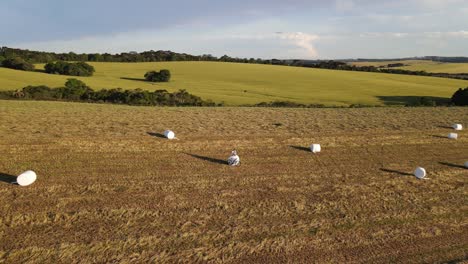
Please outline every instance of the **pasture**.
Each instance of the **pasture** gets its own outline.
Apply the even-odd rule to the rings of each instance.
[[[440,62],[425,60],[405,60],[401,61],[386,61],[364,62],[366,61],[360,62],[354,62],[350,64],[361,66],[373,66],[377,67],[382,66],[387,66],[388,64],[401,63],[408,65],[403,67],[396,67],[397,69],[401,69],[415,71],[424,71],[432,73],[449,73],[453,74],[460,73],[468,73],[468,63],[448,63]]]
[[[157,63],[91,63],[96,69],[95,75],[91,77],[78,77],[93,89],[114,88],[134,89],[139,88],[150,90],[165,89],[171,92],[181,89],[185,89],[189,92],[203,98],[233,106],[275,101],[289,101],[306,104],[324,104],[330,106],[348,106],[352,104],[375,105],[407,104],[422,96],[432,97],[436,99],[449,99],[457,89],[468,86],[468,81],[439,78],[401,75],[326,70],[295,67],[214,62],[159,62]],[[26,72],[0,68],[0,90],[13,90],[22,88],[28,85],[46,85],[52,87],[62,87],[69,76],[53,75],[37,72]],[[172,80],[168,83],[148,83],[143,80],[143,75],[150,70],[158,70],[168,68],[172,74]],[[44,65],[37,65],[38,69]]]
[[[439,263],[466,259],[468,255],[468,209],[467,170],[460,166],[468,159],[468,131],[461,131],[459,140],[443,138],[452,130],[447,127],[453,123],[468,124],[468,108],[271,109],[267,108],[163,108],[52,102],[0,101],[0,195],[0,263],[51,263],[182,262],[269,263],[302,262],[369,263]],[[39,179],[31,186],[25,187],[9,184],[21,171],[36,170]],[[242,163],[240,167],[228,167],[224,162],[234,147],[238,150]],[[409,175],[418,165],[427,168],[430,180],[419,180]],[[172,128],[180,140],[168,141],[157,134]],[[321,143],[323,152],[315,156],[306,149],[312,143]],[[288,71],[309,71],[305,69],[270,67]],[[176,79],[182,80],[183,71],[175,71]],[[401,78],[405,76],[381,75],[385,78]]]

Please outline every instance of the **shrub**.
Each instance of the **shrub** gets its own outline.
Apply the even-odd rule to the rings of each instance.
[[[15,97],[30,99],[41,100],[52,100],[59,99],[61,95],[60,94],[57,90],[58,89],[53,89],[47,86],[41,85],[43,86],[28,86],[23,88],[22,91],[16,91],[14,94]]]
[[[155,82],[169,82],[171,77],[171,74],[169,70],[165,69],[162,70],[158,72],[156,71],[151,71],[147,72],[144,76],[146,81]]]
[[[461,88],[455,92],[451,99],[451,101],[454,105],[459,106],[468,106],[468,87],[463,89]]]
[[[33,71],[34,69],[34,65],[30,63],[19,57],[12,57],[14,58],[9,58],[2,61],[2,66],[8,68],[20,70],[29,71]]]
[[[63,61],[59,61],[55,62],[51,62],[46,64],[44,68],[45,68],[45,72],[49,73],[50,74],[57,74],[75,76],[92,76],[95,71],[94,67],[84,62],[71,63]]]
[[[184,90],[180,90],[171,94],[166,90],[157,90],[153,92],[140,89],[129,90],[125,90],[118,88],[108,90],[104,89],[98,91],[94,91],[83,82],[76,79],[68,79],[64,87],[58,88],[50,88],[46,86],[27,86],[20,90],[0,92],[0,98],[7,99],[23,98],[25,99],[48,100],[80,101],[95,102],[104,102],[120,104],[154,106],[216,106],[216,104],[210,100],[206,101],[197,96],[191,94]]]

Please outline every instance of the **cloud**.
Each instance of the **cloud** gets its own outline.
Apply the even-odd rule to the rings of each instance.
[[[467,31],[461,30],[463,31],[447,32],[447,35],[451,37],[468,38],[468,31]]]
[[[359,37],[364,38],[402,38],[410,36],[410,33],[392,32],[367,32],[359,34]]]
[[[337,11],[344,12],[354,9],[355,7],[356,6],[354,1],[352,0],[336,0],[335,3],[335,7]]]
[[[322,37],[314,34],[309,34],[301,32],[274,32],[276,33],[261,34],[263,33],[255,34],[238,34],[209,36],[205,36],[204,39],[212,39],[221,40],[232,39],[241,40],[248,41],[246,40],[266,41],[270,42],[279,40],[295,47],[301,49],[300,54],[295,54],[309,58],[315,58],[319,56],[318,52],[313,43]]]
[[[455,38],[468,38],[468,30],[461,30],[459,31],[449,31],[445,32],[437,31],[432,32],[412,33],[390,32],[370,32],[360,33],[358,37],[365,38],[403,38],[407,37],[430,38],[448,38],[446,37]]]
[[[318,57],[318,53],[314,45],[314,41],[318,40],[320,36],[316,35],[308,34],[300,32],[290,33],[277,32],[276,34],[277,34],[280,39],[289,41],[298,47],[303,49],[306,51],[306,55],[309,57]]]
[[[438,8],[436,9],[450,7],[454,5],[466,3],[466,0],[413,0],[411,1],[418,5],[423,7],[434,8]]]

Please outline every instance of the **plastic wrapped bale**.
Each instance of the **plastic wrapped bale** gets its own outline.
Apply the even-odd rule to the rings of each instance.
[[[240,157],[238,155],[236,150],[234,150],[231,152],[231,156],[230,156],[227,161],[229,166],[236,166],[240,165]]]
[[[169,139],[171,140],[175,138],[175,134],[174,132],[170,130],[166,130],[165,132],[164,130],[164,136]]]
[[[426,176],[426,170],[424,168],[420,167],[418,167],[414,172],[414,176],[415,176],[419,179],[424,179]]]
[[[319,144],[312,144],[310,147],[311,151],[314,153],[320,153],[321,151],[321,145]]]
[[[30,185],[36,181],[37,177],[36,173],[33,171],[29,170],[24,172],[17,177],[17,181],[18,185],[22,186],[26,186]]]
[[[456,130],[459,131],[463,130],[463,126],[460,124],[455,124],[451,127],[454,127],[452,128]]]
[[[454,140],[458,139],[458,134],[456,133],[450,133],[448,136],[449,139],[456,139]]]
[[[467,168],[468,170],[468,162],[467,160],[464,164],[465,168]]]

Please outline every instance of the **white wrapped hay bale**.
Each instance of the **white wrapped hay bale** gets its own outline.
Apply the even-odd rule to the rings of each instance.
[[[33,171],[29,170],[25,172],[24,172],[17,177],[17,181],[18,185],[22,186],[26,186],[30,185],[36,181],[37,177],[36,173]]]
[[[458,134],[456,133],[450,133],[448,136],[449,139],[456,139],[454,140],[458,139]]]
[[[424,168],[420,167],[418,167],[414,172],[414,176],[415,176],[419,179],[423,179],[425,178],[427,174],[426,175],[426,170]]]
[[[231,156],[230,156],[227,161],[229,166],[236,166],[240,165],[240,157],[238,155],[236,150],[234,150],[231,152]]]
[[[312,144],[310,147],[311,151],[314,153],[320,153],[321,151],[321,145],[319,144]]]
[[[452,128],[456,130],[459,131],[463,130],[463,126],[460,124],[455,124],[451,127],[454,127]]]
[[[468,169],[468,161],[466,162],[465,162],[464,166],[466,166],[464,167]]]
[[[164,136],[169,139],[171,140],[175,138],[175,134],[174,132],[170,130],[166,130],[165,132],[164,130]]]

